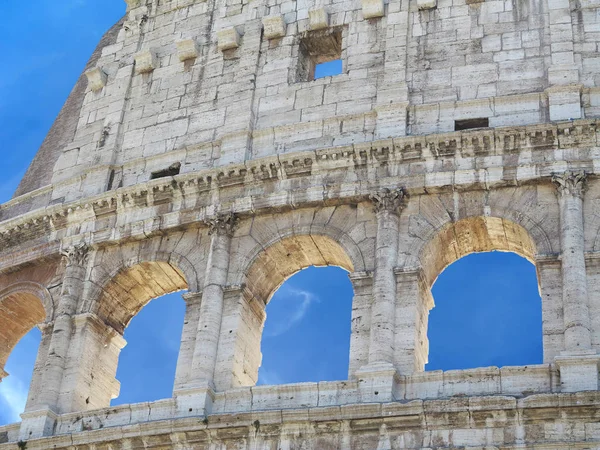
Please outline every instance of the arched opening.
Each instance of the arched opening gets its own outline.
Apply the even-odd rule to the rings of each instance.
[[[542,312],[539,284],[534,263],[536,252],[535,244],[527,231],[516,223],[496,217],[474,217],[447,224],[423,248],[420,257],[427,287],[433,295],[436,305],[429,318],[429,329],[421,330],[424,344],[429,346],[429,362],[426,370],[445,369],[464,369],[473,367],[536,364],[542,362]]]
[[[306,295],[315,295],[315,283],[325,289],[334,277],[339,285],[345,286],[346,298],[339,299],[339,304],[346,304],[347,327],[349,327],[352,308],[352,291],[347,272],[353,273],[354,264],[345,248],[338,241],[326,235],[291,235],[277,241],[256,253],[243,272],[245,276],[242,291],[226,293],[226,300],[224,324],[238,324],[222,329],[217,365],[221,370],[215,377],[219,390],[253,385],[258,382],[259,368],[262,362],[261,345],[265,320],[265,309],[275,296],[272,314],[267,333],[278,334],[277,327],[287,325],[277,322],[276,309],[284,310],[295,301],[298,316],[306,315],[305,306],[316,306],[316,301],[307,299]],[[287,378],[277,375],[273,370],[272,362],[265,360],[265,368],[261,374],[261,384],[275,384],[291,381],[315,379],[315,374]],[[275,349],[280,358],[284,352],[286,357],[301,356],[298,347],[302,341],[310,341],[308,327],[301,335],[297,334],[295,342],[289,338],[287,347]],[[320,293],[323,308],[328,309],[326,294]],[[349,352],[345,351],[341,357],[344,361],[342,368],[348,364]],[[290,287],[283,283],[288,280],[297,292],[290,297]],[[234,354],[221,352],[222,348],[233,349]],[[318,323],[326,324],[326,317],[318,317]],[[321,340],[318,345],[325,348],[329,342]],[[276,292],[281,287],[281,296],[289,298],[278,298]],[[286,321],[285,311],[279,311],[283,315],[278,318]],[[317,323],[308,323],[312,327],[316,327]],[[312,361],[304,361],[305,366]],[[343,317],[345,313],[337,311]],[[287,320],[296,320],[287,316]]]
[[[182,271],[170,263],[162,261],[153,261],[151,262],[142,262],[119,271],[102,289],[99,301],[97,303],[96,314],[117,331],[123,333],[131,320],[149,301],[167,294],[188,289],[188,284]]]
[[[460,259],[445,269],[435,282],[432,291],[436,306],[429,315],[429,361],[426,370],[448,370],[495,366],[499,367],[538,364],[543,362],[541,299],[539,293],[535,267],[532,263],[514,253],[498,252],[473,253]]]
[[[122,269],[103,286],[95,311],[100,319],[119,333],[124,335],[127,344],[112,362],[112,377],[116,374],[121,383],[120,394],[112,398],[111,405],[155,400],[171,397],[174,381],[185,307],[180,291],[188,289],[188,284],[182,271],[174,265],[164,261],[141,262]]]
[[[30,292],[19,290],[15,290],[4,295],[0,291],[0,370],[4,368],[8,358],[16,344],[34,327],[46,320],[46,312],[42,303],[38,297]]]
[[[0,382],[0,426],[21,421],[20,415],[25,409],[30,385],[41,339],[41,331],[35,326],[21,339],[13,349],[8,358],[5,366],[5,370],[9,375]]]
[[[22,282],[8,287],[0,292],[0,425],[20,421],[20,415],[25,409],[33,371],[41,339],[41,334],[37,327],[52,317],[52,303],[48,291],[40,285],[34,283]]]
[[[303,382],[331,381],[346,379],[348,373],[353,291],[347,272],[339,267],[316,267],[312,266],[293,275],[275,292],[266,308],[266,319],[261,344],[262,364],[259,370],[258,384],[270,385]]]
[[[185,305],[181,293],[177,292],[159,297],[150,301],[131,321],[125,331],[124,336],[127,344],[120,353],[117,377],[121,384],[119,397],[112,400],[111,405],[116,405],[158,400],[171,397],[175,378],[175,374],[185,312]]]

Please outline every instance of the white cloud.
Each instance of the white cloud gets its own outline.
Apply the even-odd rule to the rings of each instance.
[[[265,328],[265,336],[270,337],[276,337],[282,335],[303,319],[312,304],[319,301],[318,297],[311,292],[304,290],[288,287],[284,285],[277,294],[280,298],[279,301],[285,301],[289,303],[289,307],[286,311],[287,313],[285,317],[278,318],[274,323],[269,323],[268,328]]]
[[[4,403],[8,406],[8,411],[5,411],[7,418],[13,422],[21,421],[20,414],[24,411],[28,393],[28,386],[16,376],[9,376],[0,382],[0,397]]]

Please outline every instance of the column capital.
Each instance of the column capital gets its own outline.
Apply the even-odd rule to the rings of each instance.
[[[372,194],[369,197],[375,208],[376,213],[387,211],[397,213],[401,210],[407,197],[406,191],[402,188],[396,189],[383,188]]]
[[[238,219],[237,215],[230,213],[220,213],[214,217],[205,220],[204,222],[209,228],[209,236],[214,234],[232,236],[234,231],[237,224]]]
[[[182,294],[182,297],[186,303],[187,305],[191,304],[200,303],[202,298],[202,291],[198,292],[190,292]]]
[[[566,171],[562,173],[552,175],[552,180],[561,196],[569,195],[581,198],[583,197],[587,175],[584,170],[578,171]]]
[[[61,255],[65,258],[67,262],[67,266],[74,266],[72,265],[82,266],[86,264],[87,258],[89,254],[89,246],[83,242],[79,244],[73,245],[61,248]]]
[[[54,321],[49,321],[51,322],[44,322],[37,325],[37,327],[40,331],[42,334],[42,335],[48,332],[52,332],[54,325]]]

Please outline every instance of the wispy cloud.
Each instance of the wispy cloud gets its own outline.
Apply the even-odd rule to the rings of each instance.
[[[5,420],[9,420],[13,422],[21,421],[20,414],[24,411],[28,393],[28,386],[21,380],[17,377],[12,375],[4,379],[0,385],[0,397],[1,403],[4,403],[8,409],[4,410]]]
[[[284,285],[277,294],[282,300],[287,302],[286,312],[284,317],[280,317],[265,330],[265,337],[276,337],[282,335],[302,320],[309,310],[312,304],[319,301],[318,297],[313,293],[305,290],[288,287]]]
[[[283,384],[284,381],[280,374],[274,371],[269,370],[263,367],[261,367],[259,374],[258,385],[276,385]]]

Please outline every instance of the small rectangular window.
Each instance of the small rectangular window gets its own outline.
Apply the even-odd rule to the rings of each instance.
[[[160,171],[152,172],[151,175],[151,180],[161,178],[167,177],[171,177],[179,174],[180,172],[181,164],[179,163],[175,163],[168,168]]]
[[[342,61],[343,60],[339,59],[334,60],[318,64],[316,64],[315,68],[314,79],[322,78],[328,76],[333,76],[338,75],[342,73]]]
[[[332,29],[313,31],[306,33],[300,42],[299,49],[297,76],[297,81],[309,81],[328,76],[338,75],[342,73],[342,29],[340,27]]]
[[[476,118],[472,119],[456,120],[455,123],[455,131],[479,128],[485,128],[489,127],[489,118]]]

